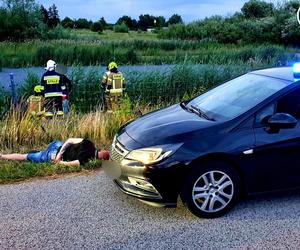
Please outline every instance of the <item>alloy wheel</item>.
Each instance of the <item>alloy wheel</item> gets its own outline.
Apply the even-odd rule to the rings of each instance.
[[[228,175],[223,172],[219,171],[209,171],[200,176],[195,183],[192,190],[192,197],[195,204],[201,211],[210,213],[214,213],[219,211],[225,208],[230,202],[234,194],[234,185],[231,179]]]

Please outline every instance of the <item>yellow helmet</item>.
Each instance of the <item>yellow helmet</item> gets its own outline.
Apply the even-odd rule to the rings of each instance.
[[[117,64],[115,62],[111,62],[109,63],[107,68],[109,69],[107,70],[110,70],[114,68],[118,68]]]

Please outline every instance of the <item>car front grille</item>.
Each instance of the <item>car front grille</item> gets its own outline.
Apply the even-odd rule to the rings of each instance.
[[[112,160],[118,163],[122,163],[120,162],[122,161],[124,157],[119,153],[118,153],[116,149],[112,146],[111,149],[111,160]]]
[[[124,146],[116,139],[115,139],[112,145],[111,150],[111,160],[116,161],[114,162],[120,163],[129,152],[130,151],[126,150]]]

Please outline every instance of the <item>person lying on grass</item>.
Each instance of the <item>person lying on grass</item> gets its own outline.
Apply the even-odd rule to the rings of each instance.
[[[37,163],[51,162],[55,164],[61,164],[67,166],[77,166],[82,165],[93,159],[104,160],[109,160],[109,151],[105,150],[98,151],[95,146],[92,142],[86,139],[78,138],[69,138],[66,142],[54,141],[48,145],[46,149],[42,151],[33,151],[26,154],[0,154],[0,159],[6,160],[21,161],[27,160],[32,162]]]

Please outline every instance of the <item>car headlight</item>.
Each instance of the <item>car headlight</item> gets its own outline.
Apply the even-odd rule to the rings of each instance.
[[[183,144],[181,143],[177,144],[169,144],[158,146],[146,148],[143,148],[131,151],[125,158],[131,160],[139,161],[140,162],[146,165],[161,161],[163,159],[167,157],[176,152],[176,150]]]

